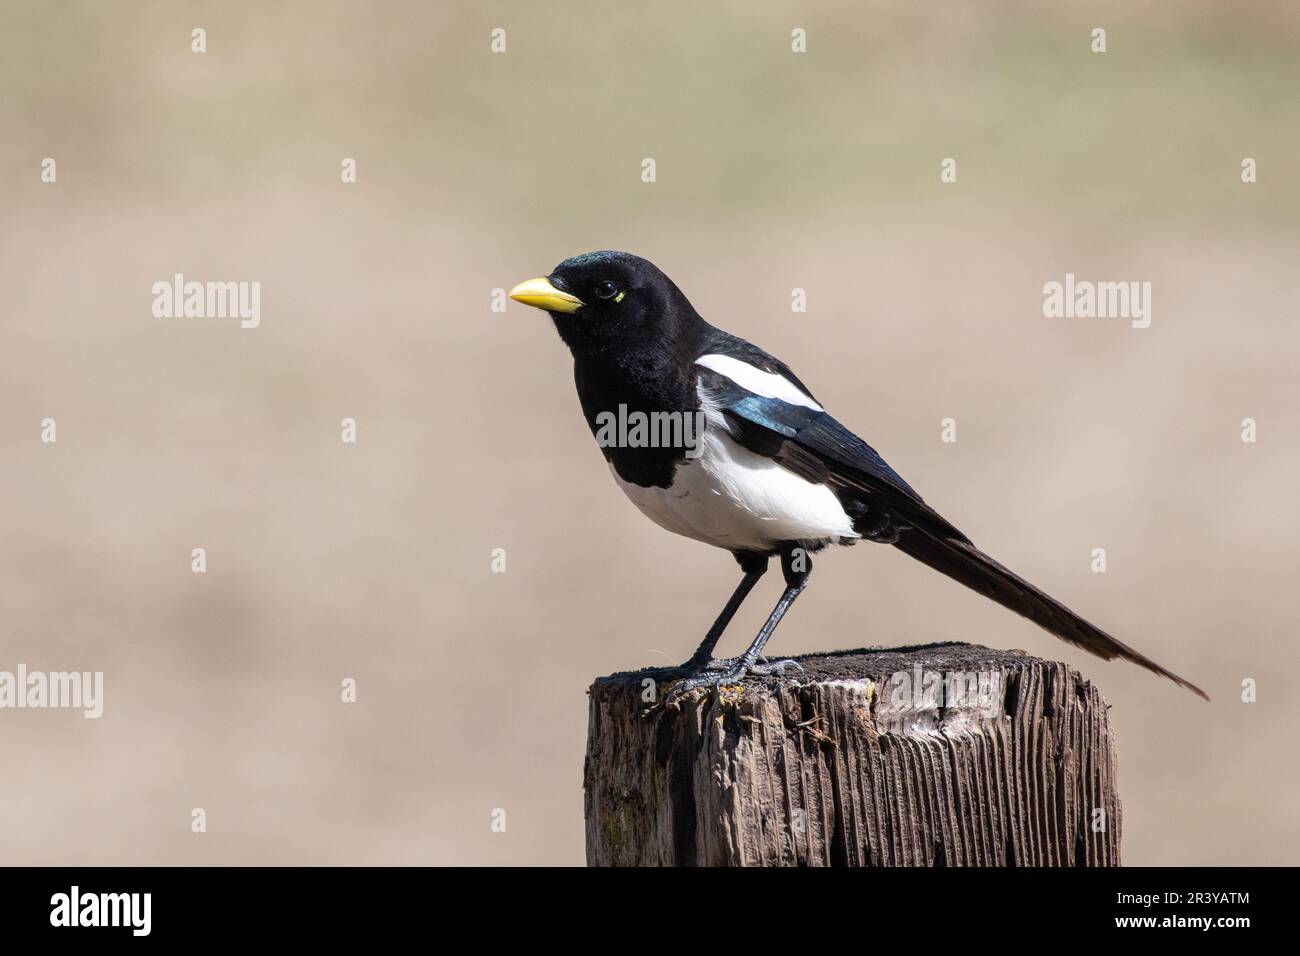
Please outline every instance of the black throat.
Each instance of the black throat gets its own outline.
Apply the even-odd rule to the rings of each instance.
[[[595,438],[602,439],[601,418],[627,419],[640,414],[646,420],[665,412],[697,422],[700,405],[696,390],[697,373],[694,361],[701,354],[698,342],[707,326],[699,317],[694,317],[701,328],[679,327],[670,330],[674,334],[627,348],[583,352],[574,349],[574,376],[583,414]],[[676,469],[686,456],[685,446],[631,447],[600,440],[602,453],[622,480],[645,487],[669,487]]]

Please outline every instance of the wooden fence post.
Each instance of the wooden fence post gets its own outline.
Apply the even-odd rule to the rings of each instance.
[[[678,707],[644,712],[662,691],[663,673],[653,669],[598,678],[590,689],[588,741],[584,773],[587,856],[589,865],[1118,866],[1121,824],[1115,746],[1105,702],[1094,686],[1065,664],[968,644],[939,644],[913,648],[864,650],[800,658],[804,671],[782,678],[751,678],[736,688],[694,693]]]

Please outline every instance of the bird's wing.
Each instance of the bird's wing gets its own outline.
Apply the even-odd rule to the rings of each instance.
[[[771,357],[766,373],[778,376],[808,399],[804,404],[767,394],[759,394],[730,376],[707,366],[698,366],[700,392],[707,406],[721,416],[733,438],[749,450],[774,460],[809,481],[826,484],[865,504],[886,509],[897,523],[907,526],[921,525],[938,533],[965,541],[965,536],[925,503],[921,496],[885,461],[877,451],[823,410],[786,368]],[[782,389],[766,388],[771,393]]]

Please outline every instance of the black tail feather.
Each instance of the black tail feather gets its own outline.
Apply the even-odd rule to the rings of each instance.
[[[896,547],[925,564],[1036,623],[1053,634],[1104,659],[1123,658],[1171,680],[1208,701],[1209,697],[1200,688],[1166,669],[1083,619],[1055,599],[998,563],[967,540],[912,527],[901,531]]]

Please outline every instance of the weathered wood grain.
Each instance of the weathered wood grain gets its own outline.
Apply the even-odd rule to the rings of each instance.
[[[1121,825],[1114,741],[1105,702],[1095,687],[1062,663],[967,644],[942,644],[914,648],[855,651],[799,658],[804,670],[791,678],[750,678],[740,688],[697,693],[675,708],[645,714],[647,700],[659,694],[660,671],[648,670],[598,679],[591,688],[584,781],[588,863],[592,865],[1118,866]]]

